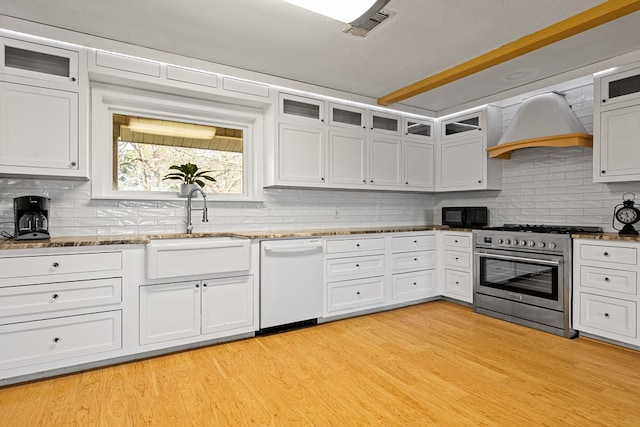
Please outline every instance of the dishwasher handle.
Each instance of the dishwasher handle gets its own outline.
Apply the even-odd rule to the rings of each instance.
[[[267,252],[280,253],[297,253],[315,251],[322,248],[322,242],[321,241],[317,242],[313,242],[306,244],[277,245],[264,245],[263,249]]]

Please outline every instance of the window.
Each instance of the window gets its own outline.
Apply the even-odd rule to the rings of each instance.
[[[256,159],[260,152],[253,143],[254,138],[262,136],[262,111],[254,108],[181,97],[153,92],[111,87],[113,88],[92,88],[92,198],[165,200],[178,198],[180,181],[163,179],[171,171],[170,166],[192,163],[215,179],[215,183],[207,181],[203,190],[215,200],[256,200],[259,187],[259,163]]]
[[[120,114],[112,114],[113,126],[113,184],[115,190],[134,191],[176,191],[180,181],[162,179],[170,171],[170,166],[191,163],[197,164],[200,171],[207,171],[207,175],[215,179],[215,182],[204,180],[206,192],[212,190],[217,194],[243,194],[243,129],[218,127]]]

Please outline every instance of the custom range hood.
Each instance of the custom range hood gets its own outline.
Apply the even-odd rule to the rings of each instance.
[[[487,149],[490,158],[509,159],[512,151],[525,148],[538,147],[572,147],[576,146],[587,147],[593,147],[593,137],[587,133],[563,95],[558,92],[548,92],[525,99],[516,113],[509,127],[496,145]]]

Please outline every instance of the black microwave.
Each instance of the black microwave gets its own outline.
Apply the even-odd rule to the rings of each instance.
[[[451,227],[472,228],[480,228],[485,227],[489,224],[488,211],[488,207],[442,207],[442,225],[446,225]]]

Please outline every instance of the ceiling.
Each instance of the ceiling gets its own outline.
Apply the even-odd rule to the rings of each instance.
[[[597,5],[602,0],[392,0],[384,9],[395,14],[363,39],[341,32],[345,24],[307,11],[279,0],[109,0],[3,0],[1,11],[3,15],[222,64],[373,98],[377,98]],[[640,11],[458,81],[403,101],[404,106],[421,108],[438,115],[477,101],[496,100],[511,89],[535,82],[630,52],[640,50]]]

